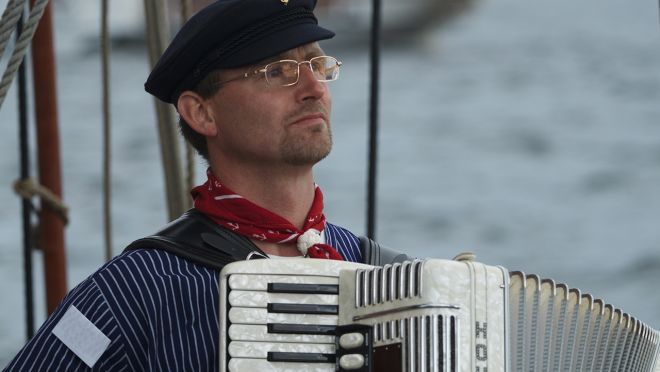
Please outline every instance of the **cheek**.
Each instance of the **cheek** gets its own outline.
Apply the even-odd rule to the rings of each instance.
[[[258,100],[251,98],[242,103],[238,103],[228,111],[231,111],[231,122],[229,123],[234,139],[243,143],[251,143],[259,147],[264,147],[272,146],[281,135],[283,118],[281,112],[277,110],[278,107],[273,100],[262,99]]]
[[[332,121],[331,119],[332,117],[332,100],[331,96],[328,90],[328,92],[321,100],[322,104],[325,108],[326,112],[324,113],[327,115],[328,119],[328,125],[329,127]]]
[[[282,99],[281,95],[262,95],[258,97],[250,97],[249,105],[246,109],[246,117],[249,117],[253,121],[255,125],[260,124],[260,127],[270,131],[276,131],[282,128],[288,115],[295,111],[295,106],[292,106],[286,99]]]

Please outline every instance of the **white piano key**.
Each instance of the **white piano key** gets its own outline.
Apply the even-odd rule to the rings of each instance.
[[[228,368],[230,372],[243,372],[248,371],[271,372],[298,372],[302,371],[309,372],[335,372],[335,364],[325,363],[297,363],[269,362],[263,359],[255,359],[233,358],[229,362]]]
[[[232,290],[229,294],[229,305],[236,307],[266,307],[268,303],[286,303],[336,305],[338,304],[338,295],[291,294],[283,293],[270,293],[262,291],[254,291]]]
[[[329,335],[295,334],[282,334],[268,333],[266,325],[242,325],[232,324],[229,328],[228,333],[231,340],[236,341],[288,342],[309,343],[333,343],[336,337]]]
[[[333,354],[335,353],[335,344],[297,343],[283,343],[259,342],[231,341],[228,348],[229,356],[233,358],[241,357],[248,358],[267,358],[268,352],[281,352],[304,353]]]
[[[233,290],[243,290],[266,291],[267,289],[268,283],[285,283],[308,284],[338,284],[338,277],[294,275],[280,275],[234,274],[229,277],[228,281],[229,287]]]
[[[264,308],[254,308],[234,307],[229,310],[228,318],[232,324],[260,324],[264,325],[268,323],[282,323],[305,324],[337,325],[338,315],[294,314],[270,313]]]

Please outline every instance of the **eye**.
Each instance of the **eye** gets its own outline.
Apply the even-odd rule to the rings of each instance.
[[[289,85],[293,83],[297,80],[298,70],[298,64],[294,61],[285,60],[273,63],[269,65],[266,70],[266,76],[267,80],[270,84],[281,85]]]
[[[274,64],[269,66],[266,70],[266,75],[267,79],[275,79],[281,77],[284,73],[282,64],[277,63],[279,64]]]
[[[321,58],[315,58],[310,61],[312,69],[315,71],[321,72],[321,73],[325,72],[326,68],[326,64],[324,60]]]

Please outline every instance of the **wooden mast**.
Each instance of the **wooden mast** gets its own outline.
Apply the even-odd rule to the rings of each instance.
[[[61,199],[62,193],[60,154],[57,101],[56,94],[55,62],[52,29],[52,1],[46,8],[32,41],[32,58],[37,142],[39,183]],[[65,252],[64,243],[64,218],[42,200],[39,222],[39,239],[38,244],[43,252],[47,310],[50,315],[67,292]],[[32,0],[30,5],[34,6],[35,0]]]

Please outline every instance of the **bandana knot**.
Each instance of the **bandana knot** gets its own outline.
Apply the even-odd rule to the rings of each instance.
[[[297,242],[297,247],[304,257],[308,254],[308,249],[317,244],[323,243],[320,233],[320,231],[310,228],[298,237]]]

